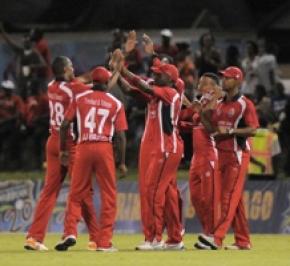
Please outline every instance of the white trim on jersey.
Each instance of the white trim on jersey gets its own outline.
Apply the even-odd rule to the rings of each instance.
[[[93,93],[93,91],[92,90],[88,90],[86,91],[85,91],[76,95],[75,99],[77,100],[81,97],[85,96],[85,95]]]
[[[242,109],[239,116],[237,118],[235,122],[234,123],[234,128],[237,128],[239,122],[243,116],[244,113],[246,108],[246,103],[244,99],[243,100],[243,96],[241,96],[238,100],[238,101],[241,105]],[[236,152],[237,158],[239,162],[239,164],[241,164],[242,158],[242,152],[238,150],[238,145],[236,136],[234,136],[234,151]]]
[[[50,81],[47,86],[51,86],[55,81],[55,79],[54,79]]]
[[[59,86],[59,88],[69,96],[70,100],[71,103],[73,99],[73,94],[71,89],[70,88],[66,86],[66,82],[61,82]]]
[[[176,127],[178,116],[178,114],[176,120],[174,120],[175,108],[175,104],[178,99],[180,96],[177,92],[176,94],[173,98],[171,105],[171,111],[170,113],[171,117],[171,121],[173,128],[173,153],[176,153],[177,151],[177,140],[176,131]]]
[[[117,105],[117,109],[114,115],[111,120],[112,126],[111,124],[110,140],[112,139],[114,132],[115,129],[114,124],[116,118],[118,113],[120,110],[122,106],[121,100],[120,102],[116,97],[115,97],[111,94],[110,93],[106,93],[106,95],[110,97],[113,101],[114,100]]]
[[[147,133],[147,129],[150,117],[149,119],[149,108],[147,104],[147,111],[145,124],[144,131],[142,137],[141,142],[143,142]]]
[[[78,144],[81,140],[81,133],[82,135],[81,130],[81,118],[79,108],[77,108],[76,111],[77,120],[78,134]]]
[[[218,159],[218,151],[216,147],[216,141],[215,141],[213,136],[210,134],[209,133],[209,137],[211,141],[214,153],[217,159]]]
[[[164,152],[164,141],[163,130],[162,115],[162,110],[163,102],[160,100],[158,104],[158,117],[160,129],[160,133],[161,147],[161,152]]]

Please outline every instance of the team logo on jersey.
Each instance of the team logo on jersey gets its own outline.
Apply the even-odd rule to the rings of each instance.
[[[235,113],[235,112],[234,108],[230,108],[227,114],[228,114],[229,117],[233,117]]]
[[[155,118],[157,113],[155,112],[157,111],[150,111],[149,113],[151,118]]]

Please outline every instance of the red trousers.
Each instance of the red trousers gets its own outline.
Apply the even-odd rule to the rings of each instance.
[[[150,218],[151,220],[150,213],[148,195],[148,191],[150,180],[147,173],[149,164],[152,159],[151,156],[152,146],[147,143],[141,143],[139,155],[139,165],[138,169],[139,183],[140,203],[141,215],[141,221],[144,235],[146,241],[150,241],[151,236],[151,232],[150,225],[151,227]],[[173,231],[172,227],[173,228],[182,228],[182,200],[175,180],[173,179],[170,183],[166,192],[165,206],[164,215],[165,222],[164,226],[169,230]],[[171,218],[171,215],[175,210],[179,210],[179,222],[176,226]],[[177,196],[177,199],[174,198]]]
[[[47,166],[44,187],[43,187],[38,201],[35,210],[33,220],[27,235],[27,238],[32,237],[38,241],[43,242],[46,232],[48,224],[60,190],[65,177],[68,170],[60,165],[59,156],[59,140],[58,136],[52,135],[47,139],[46,150],[46,154]],[[71,169],[73,164],[75,148],[75,146],[72,140],[71,139],[67,144],[70,152],[69,173],[71,173]],[[90,240],[94,239],[96,232],[96,228],[92,225],[89,230],[90,234]],[[86,221],[90,220],[87,214],[87,210],[83,208],[82,211],[82,215]],[[79,220],[81,216],[80,214]]]
[[[149,154],[150,160],[146,174],[146,178],[148,178],[148,182],[147,195],[146,195],[148,211],[147,216],[148,227],[149,231],[147,240],[152,241],[155,239],[159,242],[162,238],[162,235],[165,222],[167,227],[168,238],[167,242],[172,243],[179,243],[182,239],[181,233],[182,227],[180,220],[179,197],[176,181],[177,170],[182,156],[183,149],[183,145],[179,145],[177,153],[170,153],[166,155],[163,153],[157,151],[153,151]],[[171,208],[165,210],[166,202]],[[165,221],[165,216],[169,219]]]
[[[201,223],[204,234],[208,235],[212,234],[214,230],[217,223],[219,213],[218,209],[219,203],[218,178],[218,165],[217,160],[209,161],[206,156],[196,154],[192,158],[190,169],[190,179],[189,183],[190,189],[191,201],[194,208],[197,216]]]
[[[109,247],[112,245],[111,241],[113,233],[113,228],[116,215],[116,186],[115,165],[112,144],[107,142],[95,142],[93,143],[88,143],[80,144],[76,146],[75,162],[73,167],[71,183],[66,212],[65,221],[64,237],[71,235],[77,235],[77,223],[81,213],[81,206],[84,205],[90,217],[88,226],[92,224],[97,226],[97,234],[95,240],[98,247]],[[94,209],[91,189],[91,176],[95,172],[100,191],[101,203],[101,208],[99,217],[99,221],[97,221],[95,208]]]
[[[219,166],[221,174],[221,218],[214,232],[215,241],[218,245],[222,245],[222,241],[231,225],[235,235],[235,243],[240,246],[247,246],[250,242],[248,222],[246,218],[243,200],[243,192],[246,175],[250,157],[249,152],[240,152],[240,160],[235,152],[231,152],[219,151]]]

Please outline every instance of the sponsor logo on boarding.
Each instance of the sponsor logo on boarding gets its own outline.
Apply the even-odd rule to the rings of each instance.
[[[280,228],[280,232],[285,234],[289,234],[290,232],[290,194],[289,192],[287,196],[288,200],[288,206],[286,210],[282,213],[283,218],[282,221]]]
[[[234,108],[230,108],[228,112],[227,111],[228,117],[233,117],[235,113],[235,112]]]

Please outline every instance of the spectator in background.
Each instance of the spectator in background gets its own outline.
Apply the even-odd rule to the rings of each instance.
[[[248,41],[246,45],[246,55],[244,59],[243,57],[242,64],[242,68],[244,72],[245,78],[241,88],[242,93],[246,95],[248,97],[252,99],[258,82],[257,72],[258,62],[259,57],[258,56],[258,47],[256,43],[252,41]]]
[[[39,84],[43,84],[43,72],[46,67],[46,64],[44,60],[37,50],[33,48],[33,45],[31,41],[29,36],[24,35],[22,45],[15,43],[7,34],[4,30],[3,26],[4,25],[0,24],[0,28],[2,35],[4,39],[14,52],[16,56],[15,61],[15,79],[19,92],[23,99],[26,99],[28,91],[33,81]]]
[[[41,30],[37,28],[33,28],[35,29],[31,29],[30,34],[29,32],[30,40],[33,42],[34,46],[41,56],[42,56],[46,63],[46,67],[43,72],[43,74],[46,79],[50,79],[52,77],[51,62],[51,54],[49,49],[47,40],[44,37],[44,32]]]
[[[289,96],[286,95],[284,85],[280,82],[276,83],[274,93],[274,94],[272,97],[272,107],[276,117],[280,122],[285,114],[284,113],[284,111],[286,106],[289,101]]]
[[[274,89],[275,89],[275,84],[279,81],[278,70],[278,66],[274,46],[264,42],[266,41],[261,39],[260,41],[259,39],[259,56],[258,60],[257,69],[258,83],[263,85],[265,88],[268,95],[272,94]]]
[[[1,156],[0,165],[0,169],[10,170],[18,168],[20,163],[20,154],[19,150],[20,138],[20,127],[22,123],[24,116],[24,104],[21,98],[14,94],[15,89],[15,85],[11,80],[6,80],[1,82],[0,93],[0,158]]]
[[[195,58],[194,62],[198,71],[198,75],[199,77],[203,75],[204,73],[209,72],[215,73],[217,74],[221,66],[221,57],[220,52],[216,49],[214,36],[210,33],[206,33],[201,36],[199,41],[200,49],[201,50],[197,50],[195,54]]]
[[[157,54],[164,54],[168,55],[174,59],[177,55],[178,53],[178,49],[176,45],[171,43],[173,35],[172,31],[168,29],[164,29],[160,32],[161,36],[161,44],[159,45],[155,45],[154,50]]]
[[[284,116],[282,119],[279,130],[279,136],[281,144],[283,157],[283,166],[286,176],[290,177],[290,139],[289,135],[290,129],[290,101],[288,101],[286,106],[285,107]]]
[[[241,68],[240,55],[240,53],[238,47],[234,45],[229,45],[226,50],[225,61],[225,68],[229,66],[235,66]]]
[[[43,162],[45,161],[45,155],[44,153],[46,140],[48,136],[49,118],[49,104],[47,94],[42,91],[35,83],[31,90],[30,95],[27,99],[26,104],[26,115],[27,133],[26,150],[29,155],[29,161],[25,162],[26,168],[31,169],[42,169]]]
[[[275,120],[275,116],[272,109],[272,106],[270,97],[267,95],[265,87],[262,85],[258,84],[256,87],[254,97],[255,100],[254,100],[257,113],[260,119],[261,119],[267,123],[273,123]]]
[[[192,52],[188,49],[180,52],[179,53],[176,58],[176,65],[178,69],[180,74],[180,78],[184,81],[185,89],[185,94],[187,98],[191,101],[192,101],[195,95],[195,91],[194,90],[196,86],[197,80],[196,70],[195,67],[191,53]]]

